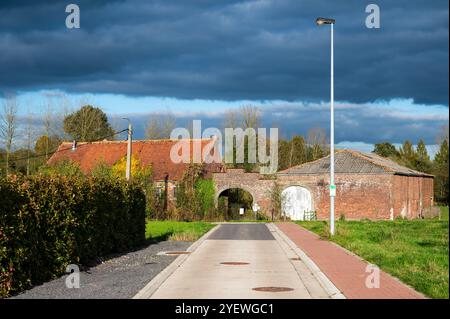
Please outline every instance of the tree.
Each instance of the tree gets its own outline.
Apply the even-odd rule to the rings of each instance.
[[[281,217],[282,213],[282,208],[283,202],[285,199],[282,192],[282,188],[281,185],[276,182],[274,182],[270,191],[271,207],[274,219],[278,219]]]
[[[449,150],[448,139],[444,139],[440,145],[440,149],[435,155],[433,172],[435,176],[435,180],[434,184],[435,188],[435,197],[437,202],[448,203],[449,189]]]
[[[0,134],[2,138],[5,145],[6,155],[5,170],[7,176],[9,172],[9,161],[14,138],[16,134],[16,118],[18,110],[18,106],[17,101],[15,95],[11,94],[12,95],[7,95],[3,104],[2,113],[0,113]]]
[[[34,148],[35,152],[39,155],[46,154],[47,156],[48,152],[54,152],[61,143],[62,142],[60,138],[56,135],[51,135],[53,136],[48,137],[45,135],[41,135],[36,141]]]
[[[424,141],[421,139],[418,144],[416,150],[416,158],[415,169],[422,172],[430,172],[431,166],[431,162]]]
[[[397,150],[394,145],[388,142],[385,142],[381,143],[375,144],[374,150],[372,152],[383,157],[390,158],[395,158],[399,156],[399,154]]]
[[[307,158],[308,152],[306,142],[303,137],[299,136],[294,136],[290,142],[289,164],[289,167],[301,164],[307,162]]]
[[[321,158],[327,154],[326,148],[327,144],[326,133],[324,129],[322,128],[315,128],[308,131],[307,140],[309,148],[309,153],[308,160],[311,161]]]
[[[106,115],[100,108],[89,105],[86,105],[77,111],[64,117],[64,131],[73,139],[79,141],[93,141],[101,139],[113,139],[113,135],[114,131],[109,123]]]
[[[34,136],[34,132],[32,122],[32,115],[28,110],[28,113],[26,119],[25,133],[26,141],[27,156],[26,171],[26,176],[30,175],[30,163],[31,159],[30,158],[32,150],[31,149]]]
[[[415,169],[417,155],[412,144],[409,140],[408,140],[403,143],[399,150],[399,162],[404,165],[412,169]]]
[[[261,113],[258,107],[249,105],[245,105],[247,106],[242,106],[239,111],[240,111],[242,119],[242,125],[244,130],[248,128],[250,128],[257,129],[260,125],[261,117]]]
[[[166,139],[170,138],[172,130],[176,128],[176,119],[172,113],[167,112],[166,114],[151,114],[149,121],[146,127],[146,137],[149,139]]]
[[[278,157],[279,155],[278,164],[278,169],[281,170],[287,169],[289,167],[290,151],[290,141],[287,141],[283,139],[280,139],[278,143]]]
[[[224,120],[223,124],[224,128],[230,128],[234,129],[239,128],[245,131],[248,129],[255,129],[255,143],[250,144],[249,139],[247,135],[244,136],[243,140],[236,138],[233,142],[233,163],[230,163],[230,166],[236,168],[243,168],[247,171],[252,171],[255,167],[255,163],[251,163],[248,157],[249,151],[249,147],[252,147],[252,151],[258,152],[256,140],[258,139],[257,130],[260,125],[261,119],[261,113],[259,108],[255,106],[248,105],[242,106],[237,110],[228,110],[224,115]],[[243,146],[244,150],[244,163],[236,163],[236,150]]]

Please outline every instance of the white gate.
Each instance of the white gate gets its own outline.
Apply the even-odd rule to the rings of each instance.
[[[283,216],[285,213],[287,218],[288,217],[292,220],[304,220],[304,213],[312,211],[312,199],[311,194],[306,188],[298,186],[291,186],[282,191],[282,206]]]

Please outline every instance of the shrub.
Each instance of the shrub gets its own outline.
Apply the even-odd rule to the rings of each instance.
[[[69,159],[65,159],[51,166],[45,166],[41,167],[40,172],[45,175],[51,176],[52,175],[63,175],[69,177],[83,177],[84,175],[78,163],[72,161]]]
[[[204,166],[200,164],[190,164],[186,170],[178,186],[176,205],[177,211],[177,219],[186,221],[199,220],[208,220],[221,219],[217,212],[214,201],[215,188],[213,180],[204,178],[205,175]]]
[[[141,188],[134,184],[102,178],[67,177],[55,175],[41,175],[27,178],[21,177],[0,180],[0,296],[6,296],[64,274],[66,266],[70,264],[88,265],[97,258],[108,254],[127,250],[143,244],[145,240],[145,197]]]

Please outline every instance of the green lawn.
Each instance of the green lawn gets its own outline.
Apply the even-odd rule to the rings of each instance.
[[[402,220],[390,221],[336,221],[336,235],[331,239],[335,242],[351,251],[415,288],[417,290],[432,298],[449,298],[449,223],[447,217],[447,221],[431,220],[422,220],[406,221]],[[297,222],[302,226],[318,234],[323,238],[329,239],[328,224],[323,221],[313,221],[309,222]]]
[[[163,240],[173,240],[190,241],[194,241],[201,237],[205,233],[214,227],[215,225],[205,222],[189,222],[167,221],[147,221],[146,226],[146,238],[149,240],[154,240],[158,241]]]
[[[447,206],[440,206],[441,214],[441,220],[448,221],[449,219],[449,207]]]

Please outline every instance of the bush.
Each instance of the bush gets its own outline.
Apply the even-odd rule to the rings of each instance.
[[[139,186],[122,181],[100,178],[67,177],[55,175],[43,175],[26,178],[20,177],[0,180],[0,296],[4,297],[64,274],[66,266],[70,264],[88,265],[99,257],[112,253],[125,251],[143,244],[145,240],[145,195]]]

